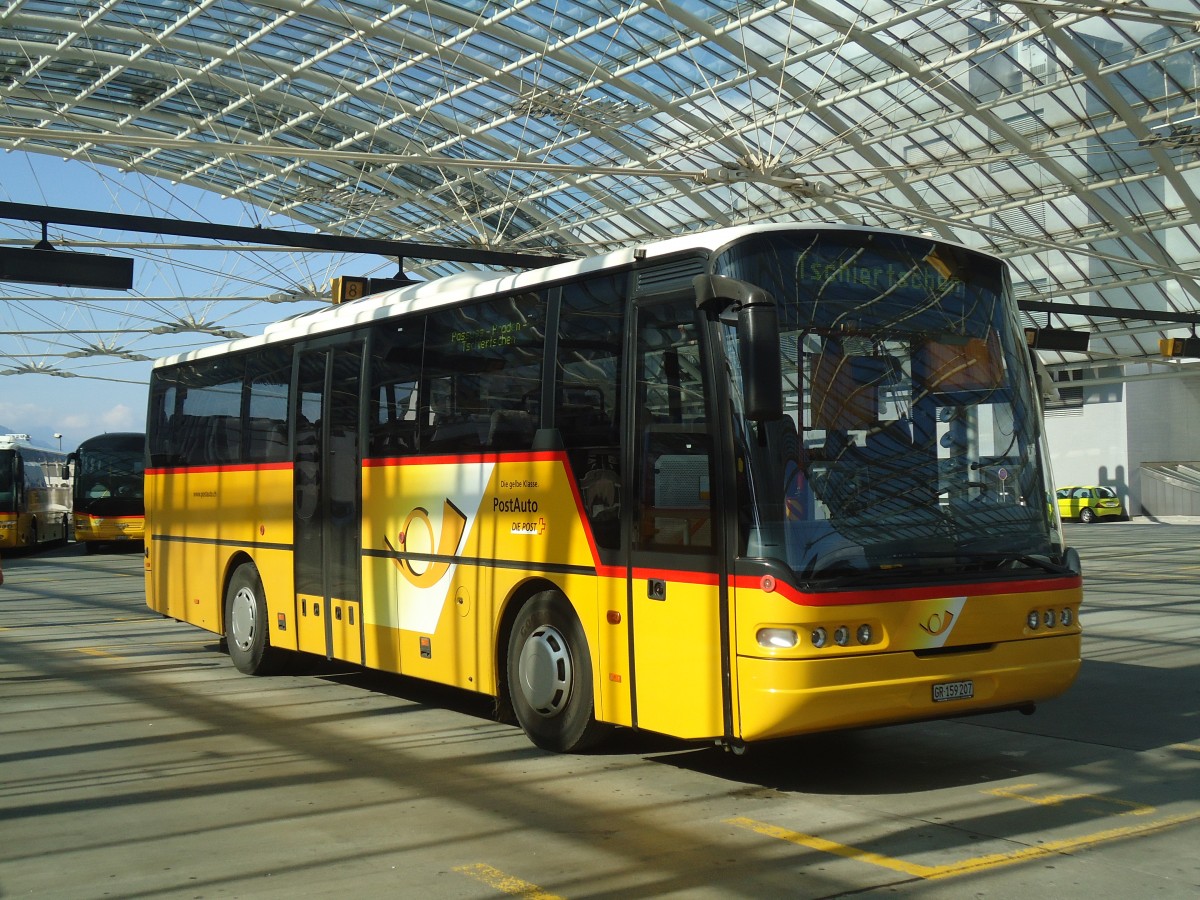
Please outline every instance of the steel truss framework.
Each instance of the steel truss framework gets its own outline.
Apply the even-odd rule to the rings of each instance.
[[[1089,305],[1189,314],[1200,309],[1200,93],[1200,0],[1136,2],[815,0],[648,0],[644,2],[549,0],[427,0],[402,4],[372,0],[0,0],[0,147],[78,160],[200,187],[325,233],[571,256],[693,230],[745,222],[833,220],[931,232],[1001,254],[1014,264],[1020,296],[1055,309],[1071,303],[1082,311],[1034,313],[1035,324],[1089,328],[1093,335],[1088,355],[1043,353],[1052,370],[1082,369],[1100,379],[1187,371],[1158,358],[1158,338],[1187,332],[1176,323],[1087,315]],[[79,374],[72,366],[97,355],[134,361],[136,333],[228,333],[231,323],[194,317],[157,296],[153,315],[118,334],[62,323],[52,343],[39,343],[57,320],[41,311],[23,331],[18,309],[42,309],[40,297],[0,284],[10,315],[0,339],[0,373]],[[296,282],[257,299],[318,299],[319,291]],[[428,261],[425,275],[451,272],[460,264]],[[243,312],[256,300],[234,290]]]

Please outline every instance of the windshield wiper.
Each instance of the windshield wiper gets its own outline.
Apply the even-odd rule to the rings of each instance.
[[[1026,553],[1019,553],[999,551],[985,552],[972,551],[968,558],[973,559],[996,560],[1012,560],[1020,562],[1032,568],[1040,568],[1052,574],[1060,575],[1075,574],[1068,566],[1052,562],[1053,561]]]
[[[915,559],[957,559],[967,566],[974,562],[993,561],[1018,561],[1032,568],[1039,568],[1050,573],[1059,575],[1074,574],[1073,570],[1069,567],[1023,551],[1012,550],[986,551],[960,549],[953,551],[914,551],[911,557]]]

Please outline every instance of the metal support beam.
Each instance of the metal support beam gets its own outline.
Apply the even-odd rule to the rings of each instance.
[[[1036,301],[1018,301],[1018,307],[1024,312],[1045,312],[1066,315],[1073,315],[1168,322],[1196,325],[1200,324],[1200,312],[1183,312],[1077,304]]]
[[[480,249],[315,233],[303,233],[274,229],[216,224],[7,202],[0,202],[0,219],[8,219],[145,233],[192,237],[255,244],[266,244],[314,250],[381,255],[386,257],[437,260],[524,269],[544,267],[568,259],[559,256]]]

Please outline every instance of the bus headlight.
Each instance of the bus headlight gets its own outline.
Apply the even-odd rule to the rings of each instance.
[[[1074,616],[1072,610],[1068,608],[1062,608],[1060,615],[1060,623],[1065,627],[1072,625]]]
[[[856,636],[859,644],[866,645],[871,643],[872,635],[872,630],[869,624],[862,624],[857,629]]]
[[[760,646],[769,649],[789,649],[796,646],[799,638],[797,632],[791,629],[779,628],[762,628],[757,631],[757,640]]]
[[[834,640],[837,645],[841,647],[844,647],[848,645],[850,636],[849,629],[844,625],[838,627],[835,631],[834,636]]]
[[[1040,614],[1037,610],[1033,610],[1028,613],[1027,620],[1027,624],[1030,630],[1035,630],[1039,627],[1041,620]]]
[[[814,647],[819,648],[825,647],[828,641],[827,631],[822,627],[816,627],[811,634],[811,639]]]

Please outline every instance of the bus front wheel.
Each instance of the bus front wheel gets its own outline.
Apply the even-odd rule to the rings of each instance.
[[[532,597],[518,612],[508,641],[507,678],[510,699],[518,722],[532,742],[543,749],[558,752],[578,752],[592,746],[608,732],[607,726],[595,720],[591,663],[585,634],[568,601],[557,591],[544,591]]]
[[[256,565],[248,562],[242,564],[234,571],[226,591],[225,606],[225,636],[230,656],[237,670],[250,675],[266,675],[277,670],[280,650],[270,647],[268,632],[268,620],[264,589]]]

